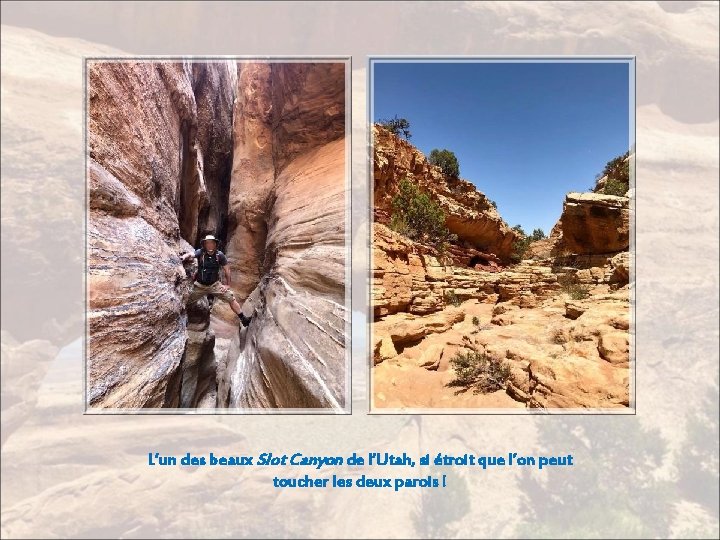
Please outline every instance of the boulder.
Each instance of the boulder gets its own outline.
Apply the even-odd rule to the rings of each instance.
[[[612,331],[600,334],[597,347],[601,358],[615,365],[629,365],[629,342],[627,332]]]
[[[592,193],[570,193],[566,196],[560,220],[562,231],[561,241],[555,246],[555,251],[567,251],[577,254],[600,254],[617,252],[627,250],[629,246],[630,216],[629,199],[625,197]]]

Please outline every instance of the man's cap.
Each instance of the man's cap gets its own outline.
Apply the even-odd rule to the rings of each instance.
[[[216,241],[214,242],[219,243],[219,240],[215,237],[212,235],[206,235],[201,241],[201,245],[204,245],[205,242],[209,240]]]

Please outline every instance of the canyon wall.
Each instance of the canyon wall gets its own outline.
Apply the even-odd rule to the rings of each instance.
[[[91,407],[147,407],[178,406],[180,399],[181,360],[185,353],[188,336],[186,304],[191,284],[178,254],[188,251],[205,228],[212,227],[222,218],[222,186],[229,169],[232,127],[232,110],[237,76],[226,61],[199,65],[188,62],[90,62],[88,68],[88,184],[89,188],[88,251],[88,402]],[[202,342],[211,339],[206,328],[199,338]]]
[[[561,217],[553,230],[557,234],[553,238],[553,251],[557,254],[569,253],[577,255],[593,255],[614,254],[629,250],[630,220],[629,197],[595,193],[573,193],[566,194]]]
[[[238,67],[238,97],[235,108],[233,166],[229,197],[229,225],[227,250],[233,274],[239,277],[232,285],[246,313],[255,315],[249,330],[243,331],[236,350],[231,351],[218,384],[219,406],[260,408],[344,408],[346,390],[345,339],[348,314],[345,308],[345,181],[347,160],[345,138],[345,63],[240,63]]]

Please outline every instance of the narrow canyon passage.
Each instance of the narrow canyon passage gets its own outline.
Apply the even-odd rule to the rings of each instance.
[[[345,407],[347,314],[345,307],[345,154],[344,63],[282,64],[224,61],[169,63],[92,63],[89,72],[89,182],[90,186],[89,255],[89,318],[88,400],[91,407],[237,408],[327,408],[341,410]],[[188,303],[196,263],[194,259],[181,263],[181,254],[192,252],[206,233],[217,236],[228,259],[233,294],[253,322],[245,330],[228,304],[219,298]]]

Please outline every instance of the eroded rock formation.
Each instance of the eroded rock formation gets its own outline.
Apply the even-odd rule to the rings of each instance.
[[[502,219],[489,199],[470,182],[460,179],[447,179],[439,167],[430,164],[422,153],[408,142],[377,125],[373,125],[374,183],[374,206],[376,222],[387,223],[392,210],[392,199],[397,194],[400,180],[407,179],[417,184],[441,206],[446,215],[446,224],[450,232],[458,235],[460,245],[493,254],[504,260],[508,259],[517,235]]]
[[[569,253],[581,255],[613,254],[622,251],[627,251],[629,247],[630,220],[629,199],[622,196],[606,195],[595,193],[568,193],[565,198],[562,215],[559,222],[559,235],[554,246],[556,253]]]
[[[198,65],[187,62],[92,62],[89,66],[88,142],[89,146],[88,169],[90,212],[88,223],[88,400],[91,407],[147,407],[178,406],[196,401],[196,395],[180,398],[181,360],[187,355],[189,364],[199,361],[187,347],[188,338],[186,303],[191,284],[178,255],[191,249],[202,229],[222,218],[222,183],[229,169],[232,111],[236,83],[234,70],[225,62]],[[209,342],[213,338],[206,325],[191,341]]]
[[[548,238],[532,244],[523,261],[507,266],[508,248],[514,238],[506,233],[504,223],[482,194],[462,182],[447,180],[411,144],[375,127],[375,196],[376,206],[372,252],[372,301],[374,318],[372,337],[374,406],[395,408],[478,407],[589,408],[628,407],[629,403],[629,229],[629,198],[593,193],[569,193],[565,200],[561,217]],[[389,228],[391,203],[398,182],[405,177],[416,182],[440,203],[461,240],[440,253],[435,248],[414,242]],[[512,375],[503,389],[491,394],[459,393],[450,385],[456,375],[450,361],[458,352],[476,351],[508,366]],[[458,227],[451,215],[466,216],[467,227]]]
[[[329,408],[342,409],[345,405],[345,336],[347,321],[345,306],[345,169],[346,164],[345,125],[345,64],[274,64],[252,63],[238,65],[239,94],[235,114],[235,148],[230,200],[231,225],[227,242],[235,272],[244,276],[234,287],[240,299],[248,298],[243,309],[256,312],[254,322],[242,340],[236,358],[230,357],[220,389],[221,403],[233,407]]]

